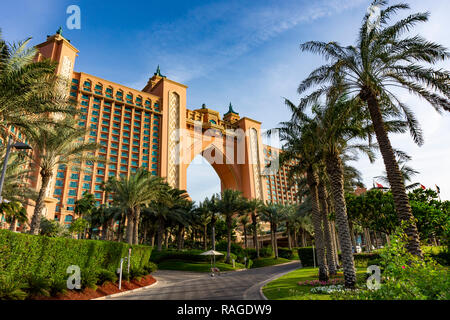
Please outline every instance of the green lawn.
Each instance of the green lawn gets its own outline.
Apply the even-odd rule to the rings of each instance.
[[[210,262],[192,262],[177,260],[167,260],[158,264],[158,269],[165,270],[177,270],[184,271],[205,272],[211,272],[211,266]],[[233,269],[232,265],[221,262],[217,262],[215,266],[221,270],[219,271],[231,271],[245,268],[243,267],[245,266],[239,263],[236,263],[236,267],[237,268]]]
[[[251,268],[256,268],[270,266],[284,263],[291,262],[292,260],[281,258],[275,259],[274,257],[271,257],[267,258],[261,258],[253,260],[253,264],[252,264]]]
[[[269,283],[263,287],[263,294],[270,300],[330,300],[330,296],[325,294],[314,294],[310,292],[312,286],[300,286],[296,283],[300,281],[311,280],[316,280],[318,277],[318,268],[309,267],[296,270],[285,275]],[[357,271],[358,278],[364,276],[365,269],[361,269]]]

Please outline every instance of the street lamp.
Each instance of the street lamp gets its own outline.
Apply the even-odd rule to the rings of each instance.
[[[13,144],[11,142],[11,136],[9,136],[8,141],[4,163],[0,180],[0,203],[4,202],[3,201],[2,195],[2,191],[6,173],[7,164],[9,159],[9,155],[11,147],[13,147],[19,150],[28,150],[32,149],[32,147],[25,143],[21,142],[17,142]]]

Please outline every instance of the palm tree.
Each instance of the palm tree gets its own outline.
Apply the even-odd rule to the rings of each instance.
[[[272,246],[274,254],[276,260],[278,257],[278,253],[277,236],[276,234],[278,230],[278,226],[279,226],[281,222],[285,221],[286,215],[286,211],[285,206],[278,204],[268,203],[263,209],[261,214],[263,220],[270,223],[271,237]]]
[[[247,249],[247,227],[250,221],[250,220],[247,213],[246,213],[240,217],[239,222],[241,224],[243,228],[244,242],[244,248]]]
[[[97,150],[98,144],[84,141],[86,129],[76,127],[74,119],[70,117],[66,117],[55,125],[51,126],[30,129],[27,135],[34,150],[32,160],[35,167],[39,168],[39,172],[41,179],[41,184],[38,196],[35,202],[35,207],[30,228],[30,234],[37,234],[39,228],[42,211],[44,207],[44,200],[50,182],[53,176],[55,168],[60,165],[70,165],[76,170],[80,168],[74,165],[86,160],[93,161],[95,157],[85,154]]]
[[[241,192],[236,190],[226,189],[218,196],[218,200],[216,204],[217,208],[217,212],[223,215],[225,219],[227,228],[227,250],[226,263],[230,263],[231,243],[231,237],[233,220],[233,216],[245,210],[245,202]]]
[[[264,205],[264,204],[261,200],[257,199],[249,199],[251,200],[246,200],[246,212],[250,213],[251,215],[252,224],[253,240],[254,247],[256,251],[256,255],[258,259],[259,257],[259,253],[258,234],[257,236],[258,228],[258,223],[259,213],[263,209]]]
[[[203,241],[204,249],[206,252],[207,248],[207,226],[211,221],[212,220],[210,208],[208,206],[208,200],[206,197],[205,201],[199,203],[198,207],[195,210],[196,220],[198,224],[200,224],[203,230]]]
[[[75,201],[74,212],[74,213],[80,217],[86,218],[85,219],[85,220],[89,221],[91,216],[94,212],[96,208],[96,201],[93,194],[90,193],[86,191],[84,192],[83,193],[82,198]],[[85,229],[83,235],[82,233],[82,238],[84,238],[86,234],[86,230]],[[90,229],[92,226],[92,224],[90,224]],[[91,232],[89,232],[90,236]]]
[[[136,172],[128,177],[123,176],[119,179],[107,180],[113,193],[113,199],[126,210],[127,225],[126,232],[126,239],[129,244],[138,244],[138,230],[140,218],[141,206],[147,206],[159,197],[163,185],[162,178],[153,176],[150,172],[140,167]]]
[[[292,233],[294,233],[294,239],[296,239],[296,233],[295,228],[299,217],[298,214],[298,207],[295,205],[287,205],[285,208],[285,215],[286,231],[288,238],[288,245],[289,249],[292,249],[293,240],[292,237]]]
[[[158,225],[157,234],[157,250],[162,252],[163,238],[167,225],[173,221],[179,221],[183,218],[179,216],[183,214],[182,208],[187,205],[186,203],[188,196],[185,190],[180,190],[172,187],[165,182],[160,185],[158,196],[154,200],[149,203],[148,212],[154,215]],[[166,233],[166,241],[168,240]]]
[[[10,224],[9,230],[16,231],[16,222],[23,224],[28,222],[28,218],[26,210],[19,201],[15,201],[5,202],[7,201],[0,203],[0,213],[5,216],[5,220]]]
[[[289,175],[298,177],[302,175],[306,174],[306,182],[308,186],[311,203],[312,218],[314,229],[314,236],[316,244],[318,265],[319,267],[319,281],[328,281],[329,274],[325,252],[325,246],[324,233],[322,225],[322,219],[318,195],[318,189],[319,179],[317,166],[321,159],[316,143],[315,133],[311,128],[311,120],[303,114],[298,114],[304,117],[299,121],[282,122],[278,128],[281,140],[285,142],[280,158],[280,163],[284,163],[290,161],[295,161],[291,167]],[[295,112],[298,108],[286,99],[285,102],[288,107]],[[272,134],[273,130],[268,130],[267,135]]]
[[[403,88],[425,99],[437,110],[450,111],[450,72],[422,66],[418,63],[434,64],[450,57],[450,53],[443,46],[426,40],[418,35],[411,37],[403,37],[402,35],[418,23],[427,21],[430,13],[416,13],[389,25],[392,15],[401,10],[410,9],[408,4],[398,4],[387,7],[387,0],[374,0],[371,6],[381,8],[377,24],[372,23],[372,18],[369,13],[364,17],[356,46],[341,47],[336,41],[327,43],[315,41],[303,43],[300,49],[323,55],[330,63],[317,68],[300,84],[298,90],[300,94],[317,85],[321,86],[301,100],[301,107],[309,105],[325,94],[347,91],[351,94],[356,93],[362,102],[361,107],[367,106],[391,187],[399,221],[407,221],[408,226],[405,230],[408,237],[408,250],[413,254],[422,256],[417,228],[414,221],[404,183],[385,125],[382,113],[383,106],[387,106],[404,115],[410,126],[410,132],[415,142],[421,146],[423,141],[418,122],[411,109],[392,92],[390,88]]]
[[[74,114],[75,110],[70,103],[67,103],[66,90],[60,90],[69,86],[66,79],[59,78],[55,73],[57,64],[49,60],[35,61],[37,49],[28,47],[31,37],[18,43],[8,44],[4,41],[0,29],[0,131],[7,132],[13,126],[27,136],[29,128],[41,127],[48,124],[54,123],[54,119],[48,116],[48,113],[67,114]]]

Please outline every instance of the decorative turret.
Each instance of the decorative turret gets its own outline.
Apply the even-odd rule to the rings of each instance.
[[[224,114],[223,120],[229,122],[229,123],[233,123],[239,120],[240,118],[239,113],[238,113],[233,110],[233,106],[232,105],[230,101],[229,108],[228,112]]]

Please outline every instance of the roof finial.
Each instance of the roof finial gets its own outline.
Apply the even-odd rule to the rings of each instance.
[[[206,109],[206,104],[204,102],[202,105],[202,109]]]
[[[57,29],[56,34],[58,34],[62,36],[62,27],[60,26],[58,30]]]
[[[233,113],[238,115],[238,113],[233,110],[233,107],[230,101],[229,108],[229,109],[227,113],[225,113],[225,115],[228,114]]]
[[[160,67],[158,64],[156,72],[153,74],[164,78],[167,76],[163,76],[160,71]]]

